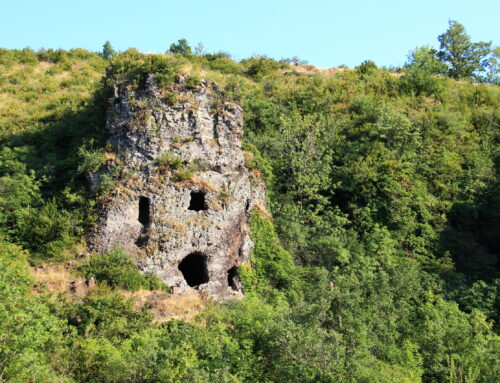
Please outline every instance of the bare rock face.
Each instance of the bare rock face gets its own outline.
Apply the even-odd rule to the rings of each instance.
[[[222,298],[232,295],[241,296],[241,287],[237,274],[237,266],[249,262],[249,253],[253,245],[249,237],[248,216],[254,205],[265,207],[264,188],[258,174],[247,169],[241,147],[242,129],[242,111],[239,105],[221,101],[216,89],[205,82],[195,89],[187,89],[181,76],[172,90],[179,96],[173,106],[164,101],[169,98],[155,85],[156,79],[150,75],[140,90],[123,85],[116,87],[113,104],[108,111],[106,127],[109,135],[109,141],[115,153],[106,170],[90,176],[96,188],[113,174],[119,173],[121,177],[104,209],[100,221],[90,237],[90,246],[94,251],[103,252],[119,247],[136,257],[138,266],[143,272],[154,273],[165,283],[175,287],[175,291],[181,293],[196,289],[214,298]]]

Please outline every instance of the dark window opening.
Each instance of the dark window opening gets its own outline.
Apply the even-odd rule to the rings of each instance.
[[[191,210],[197,211],[206,210],[208,209],[205,199],[205,193],[200,191],[201,192],[197,192],[193,191],[192,193],[191,191],[191,197],[190,204],[188,209]]]
[[[233,266],[233,267],[229,269],[227,273],[228,275],[228,285],[231,289],[235,290],[239,290],[238,286],[240,285],[239,280],[237,272],[237,266]]]
[[[186,281],[189,286],[194,287],[209,281],[208,275],[207,264],[207,260],[206,256],[201,253],[192,253],[185,257],[180,263],[178,267],[182,273]]]
[[[140,197],[139,204],[139,216],[138,218],[139,222],[145,226],[149,225],[150,221],[150,202],[149,198],[145,197]]]

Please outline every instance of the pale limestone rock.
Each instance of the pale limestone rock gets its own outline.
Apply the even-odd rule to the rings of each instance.
[[[117,155],[116,161],[129,176],[119,182],[112,197],[105,207],[100,221],[90,237],[90,246],[94,251],[105,252],[117,246],[136,257],[138,266],[143,272],[154,273],[164,282],[175,287],[177,292],[182,293],[194,288],[216,298],[241,295],[241,285],[235,273],[235,267],[249,262],[249,254],[253,245],[249,237],[248,215],[254,205],[265,206],[263,182],[246,168],[241,147],[242,129],[242,111],[239,105],[221,101],[216,89],[205,81],[195,90],[186,89],[181,78],[175,88],[179,95],[177,104],[171,106],[162,101],[162,92],[155,84],[155,77],[149,76],[143,89],[129,89],[125,84],[116,88],[113,104],[108,111],[106,127],[109,135],[109,141]],[[184,167],[197,162],[199,170],[189,179],[176,181],[174,171],[159,167],[155,161],[165,152],[183,160]],[[97,186],[107,172],[111,172],[112,164],[107,169],[91,176],[93,187]],[[203,208],[197,212],[189,207]]]

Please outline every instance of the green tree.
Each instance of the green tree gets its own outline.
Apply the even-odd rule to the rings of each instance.
[[[116,56],[117,53],[116,52],[112,47],[110,41],[106,41],[104,45],[103,46],[103,50],[101,54],[103,58],[108,59],[110,59]]]
[[[436,50],[427,46],[417,48],[409,54],[407,63],[404,65],[405,75],[401,77],[400,83],[403,91],[416,94],[417,95],[425,94],[432,95],[438,93],[441,88],[441,80],[435,75],[445,74],[447,69],[446,65],[438,60]]]
[[[26,252],[16,245],[7,242],[0,236],[0,299],[0,382],[14,382],[18,383],[37,382],[46,383],[53,382],[70,383],[71,379],[64,377],[61,369],[52,368],[59,352],[65,343],[65,339],[70,333],[64,321],[60,320],[51,313],[49,306],[43,298],[34,296],[30,291],[31,284]]]
[[[199,56],[202,56],[204,51],[204,44],[201,42],[199,42],[195,48],[195,54]]]
[[[446,69],[446,65],[439,61],[437,57],[437,53],[438,53],[435,49],[428,46],[424,46],[417,48],[408,55],[408,61],[405,65],[405,68],[414,69],[419,69],[424,72],[430,74],[441,74],[445,73]]]
[[[192,50],[187,40],[183,38],[177,41],[177,43],[173,43],[170,45],[169,52],[175,54],[179,54],[183,56],[189,56],[192,54]]]
[[[355,69],[361,74],[367,74],[371,73],[377,69],[377,65],[371,60],[365,60]]]
[[[488,72],[486,76],[486,82],[493,84],[500,85],[500,47],[495,47],[492,51],[492,53],[488,61]]]
[[[491,51],[491,42],[479,42],[475,43],[471,42],[470,36],[466,34],[464,26],[456,21],[450,21],[448,30],[438,37],[440,44],[440,50],[438,54],[439,59],[444,63],[448,65],[448,73],[450,77],[457,79],[478,79],[480,73],[485,71],[487,66],[487,57]]]

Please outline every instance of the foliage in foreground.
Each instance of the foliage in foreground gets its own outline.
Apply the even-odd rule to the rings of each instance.
[[[80,270],[86,278],[94,278],[97,282],[106,282],[109,286],[132,291],[136,291],[141,288],[152,290],[164,289],[168,290],[168,286],[161,283],[158,277],[148,274],[142,274],[137,268],[133,259],[120,249],[114,249],[108,253],[102,254],[95,254],[86,262],[80,266]]]

